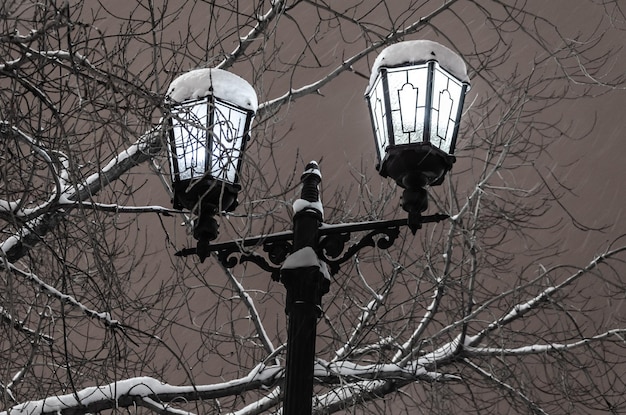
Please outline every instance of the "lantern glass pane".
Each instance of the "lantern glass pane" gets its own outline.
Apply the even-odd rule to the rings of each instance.
[[[246,126],[248,113],[242,110],[223,102],[216,101],[212,131],[213,135],[211,142],[211,174],[214,178],[234,184],[237,180],[237,174],[246,132]]]
[[[187,180],[202,177],[206,169],[207,156],[206,147],[206,127],[208,123],[208,104],[207,100],[202,100],[183,104],[176,107],[176,111],[172,113],[172,155],[171,160],[172,164],[171,169],[173,175],[178,173],[178,178],[174,177],[175,180]]]
[[[384,87],[381,74],[376,79],[373,87],[370,92],[369,97],[370,115],[371,113],[373,127],[376,140],[379,162],[383,159],[389,142],[387,120],[386,102],[384,98]]]
[[[424,141],[424,130],[425,112],[427,92],[428,70],[428,64],[419,65],[389,69],[387,74],[389,93],[390,107],[395,145],[414,143]]]
[[[451,150],[454,139],[454,134],[456,125],[459,121],[457,118],[460,105],[463,99],[463,84],[436,64],[433,76],[433,90],[431,120],[431,133],[430,142],[437,147],[449,154]]]

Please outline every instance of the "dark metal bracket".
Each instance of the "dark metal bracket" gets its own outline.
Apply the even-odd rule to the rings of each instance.
[[[399,235],[401,227],[409,226],[408,219],[398,219],[385,221],[372,221],[331,225],[323,223],[319,229],[320,239],[318,257],[328,265],[330,273],[334,276],[339,270],[341,265],[350,259],[355,254],[365,247],[377,247],[382,250],[390,248]],[[208,245],[208,251],[216,253],[218,259],[225,268],[232,268],[238,264],[249,262],[254,263],[262,269],[270,273],[273,280],[280,281],[280,266],[293,251],[293,231],[285,231],[267,235],[213,244]],[[438,222],[450,217],[444,213],[420,217],[420,224]],[[175,256],[184,256],[195,255],[198,251],[194,248],[186,248],[176,252]],[[356,232],[369,232],[357,242],[350,245],[351,235]],[[267,258],[248,249],[257,246],[262,246]]]

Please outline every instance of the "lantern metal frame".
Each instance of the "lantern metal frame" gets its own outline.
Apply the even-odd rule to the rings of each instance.
[[[397,181],[400,186],[407,187],[403,181],[406,172],[422,171],[423,175],[424,185],[436,185],[441,184],[445,175],[455,161],[454,153],[465,97],[469,84],[461,80],[438,63],[437,59],[419,63],[411,63],[380,68],[373,84],[366,94],[372,124],[379,163],[377,169],[383,177],[390,177]],[[450,103],[450,115],[445,119],[445,138],[437,133],[442,129],[438,126],[444,123],[441,119],[441,96],[438,101],[433,98],[436,71],[440,72],[447,80],[455,83],[458,88],[456,110],[453,115],[454,103]],[[402,89],[408,86],[415,89],[414,108],[403,109],[407,101],[400,98],[401,90],[391,91],[389,83],[389,73],[394,74],[404,72],[407,78]],[[419,106],[418,94],[423,93],[410,82],[410,71],[424,71],[427,78],[422,86],[426,89],[423,105]],[[413,130],[398,132],[397,128],[402,128],[411,122],[403,122],[401,126],[394,122],[394,111],[399,113],[395,117],[403,118],[403,114],[411,110],[413,118]],[[437,134],[440,141],[449,140],[449,152],[433,143],[433,134]],[[401,134],[407,134],[406,142],[397,143],[397,137]],[[378,118],[376,104],[383,104]],[[390,96],[392,92],[397,92],[398,98]],[[423,121],[417,116],[423,111]],[[398,108],[394,108],[393,100],[397,101]],[[378,93],[382,93],[382,98],[374,95]],[[449,134],[450,122],[453,130]],[[448,88],[442,90],[450,94]],[[435,108],[434,101],[439,102]],[[381,83],[382,89],[377,85]]]

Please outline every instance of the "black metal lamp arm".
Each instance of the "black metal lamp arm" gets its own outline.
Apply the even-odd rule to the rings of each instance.
[[[331,225],[323,223],[319,229],[320,241],[320,248],[319,257],[328,264],[330,273],[334,275],[339,271],[340,265],[347,261],[363,248],[377,246],[381,249],[388,249],[399,235],[400,229],[409,225],[407,218],[383,221],[372,221]],[[279,277],[280,266],[293,249],[293,231],[289,230],[272,234],[208,245],[208,252],[216,252],[218,259],[225,267],[230,268],[245,262],[253,262],[262,269],[271,273],[272,279],[278,281]],[[428,223],[439,222],[450,217],[444,214],[436,214],[421,217],[421,223]],[[369,232],[357,242],[346,247],[350,240],[352,232]],[[196,254],[196,247],[183,249],[177,252],[175,256],[187,256]],[[267,259],[262,255],[245,248],[261,246],[267,254]]]

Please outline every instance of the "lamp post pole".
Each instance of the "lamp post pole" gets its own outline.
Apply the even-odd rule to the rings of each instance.
[[[322,181],[317,163],[311,162],[306,167],[302,179],[301,198],[297,202],[293,219],[293,254],[287,260],[281,271],[281,280],[287,291],[285,310],[288,317],[288,334],[286,358],[283,413],[287,415],[310,415],[312,411],[312,397],[316,332],[317,321],[321,314],[321,297],[329,291],[330,280],[323,273],[316,253],[319,245],[319,229],[322,222],[322,215],[318,184]]]
[[[198,254],[202,262],[212,251],[227,269],[246,261],[254,262],[284,284],[287,291],[285,309],[288,319],[288,332],[283,411],[285,415],[311,415],[317,319],[322,315],[321,299],[330,289],[330,275],[339,272],[339,266],[367,246],[389,249],[398,236],[400,227],[408,226],[414,234],[424,223],[441,221],[449,216],[441,214],[422,216],[427,207],[427,186],[440,186],[455,160],[454,153],[465,94],[469,87],[469,78],[462,58],[446,47],[429,40],[401,42],[387,47],[376,59],[366,94],[373,126],[379,163],[377,169],[382,176],[392,178],[403,189],[402,208],[409,213],[407,221],[378,221],[327,226],[323,225],[323,208],[319,195],[320,171],[316,162],[308,163],[303,174],[301,197],[294,204],[293,228],[291,232],[283,232],[242,240],[216,244],[209,243],[217,237],[217,223],[213,217],[221,211],[230,211],[236,208],[242,157],[258,102],[253,88],[241,78],[220,69],[197,69],[174,80],[168,91],[168,98],[174,104],[167,119],[170,142],[170,156],[175,207],[188,209],[198,216],[193,236],[198,240],[197,248],[183,251],[176,255]],[[273,266],[257,253],[242,251],[240,247],[261,244]],[[350,244],[350,232],[369,232],[356,243]]]

